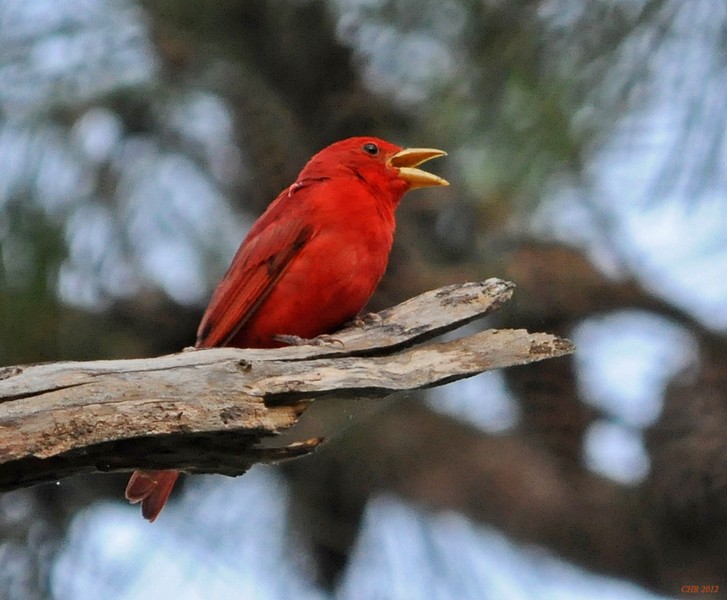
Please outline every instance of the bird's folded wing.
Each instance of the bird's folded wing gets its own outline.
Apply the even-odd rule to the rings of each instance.
[[[226,345],[245,325],[274,287],[289,265],[308,243],[313,235],[313,228],[297,220],[275,219],[255,228],[239,249],[228,271],[218,286],[202,319],[197,334],[197,347],[213,347]]]

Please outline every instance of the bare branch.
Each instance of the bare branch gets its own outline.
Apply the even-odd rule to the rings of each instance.
[[[185,352],[151,359],[53,363],[0,369],[0,489],[6,490],[84,472],[122,470],[137,468],[179,468],[192,472],[240,474],[256,462],[287,458],[311,452],[323,439],[313,438],[278,447],[262,446],[259,441],[293,427],[312,401],[327,395],[342,398],[384,397],[399,392],[441,384],[491,369],[517,365],[568,354],[574,350],[568,341],[546,334],[530,334],[523,330],[490,330],[446,342],[421,343],[499,308],[512,294],[513,284],[492,278],[484,282],[455,285],[428,292],[381,313],[380,319],[336,333],[334,342],[324,346],[308,345],[269,350],[223,348]]]

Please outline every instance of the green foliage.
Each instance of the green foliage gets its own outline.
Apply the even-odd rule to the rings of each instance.
[[[65,243],[57,225],[53,223],[40,210],[27,210],[22,199],[6,204],[3,213],[3,229],[0,235],[0,346],[0,363],[9,364],[53,359],[59,356],[58,344],[60,307],[55,291],[58,270],[66,252]]]

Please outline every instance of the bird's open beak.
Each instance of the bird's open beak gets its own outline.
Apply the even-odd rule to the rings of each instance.
[[[436,157],[446,156],[447,153],[441,150],[424,148],[407,148],[400,151],[389,158],[387,163],[398,171],[400,177],[410,184],[410,189],[432,186],[446,186],[450,184],[445,179],[433,174],[417,168],[421,164]]]

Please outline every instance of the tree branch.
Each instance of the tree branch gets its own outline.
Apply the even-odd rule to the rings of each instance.
[[[269,350],[224,348],[190,351],[149,359],[52,363],[0,369],[0,490],[6,490],[86,472],[125,470],[136,468],[177,468],[192,472],[212,472],[234,475],[243,473],[252,463],[293,457],[311,452],[322,440],[321,436],[279,446],[260,445],[261,440],[292,428],[314,399],[332,395],[338,398],[381,398],[400,392],[441,384],[488,370],[560,356],[574,351],[569,341],[547,334],[530,334],[523,330],[490,330],[445,342],[422,343],[493,311],[510,298],[514,285],[494,278],[483,282],[448,286],[421,295],[380,313],[377,320],[338,332],[326,346],[308,345]]]

